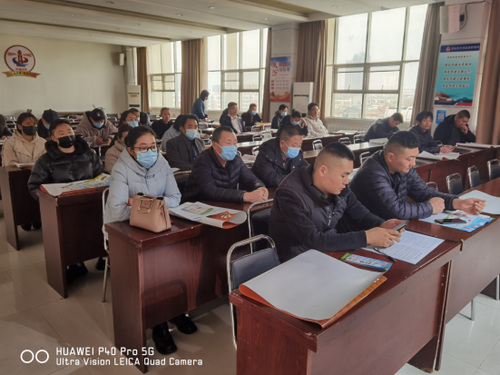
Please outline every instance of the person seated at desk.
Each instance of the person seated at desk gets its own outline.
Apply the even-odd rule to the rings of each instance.
[[[143,126],[131,129],[126,139],[127,145],[126,151],[122,152],[112,171],[112,177],[105,209],[104,223],[129,220],[134,195],[141,193],[158,197],[163,197],[167,208],[177,207],[180,202],[181,196],[171,169],[165,159],[159,155],[156,145],[155,133],[150,129]],[[165,322],[153,327],[153,338],[157,351],[163,354],[169,354],[175,352],[177,348],[168,328],[169,323]],[[187,315],[183,314],[171,320],[182,333],[189,334],[196,332],[197,328]]]
[[[301,149],[303,136],[302,136],[298,127],[289,124],[287,127],[281,129],[280,135],[274,138],[269,139],[260,146],[259,151],[254,164],[252,170],[257,177],[263,181],[268,188],[278,186],[285,177],[296,168],[308,166],[308,162],[303,159],[303,155]]]
[[[96,107],[94,110],[85,112],[85,114],[75,130],[75,134],[82,136],[85,141],[90,143],[90,145],[95,146],[109,145],[111,143],[113,136],[117,131],[117,129],[111,122],[107,120],[103,111]]]
[[[238,104],[234,102],[229,102],[227,108],[228,112],[227,115],[221,116],[220,121],[220,125],[228,127],[233,129],[236,134],[244,133],[246,130],[242,120],[238,115]]]
[[[248,111],[242,114],[241,116],[243,123],[245,127],[250,127],[255,125],[255,123],[259,123],[263,121],[257,112],[257,106],[255,103],[251,103],[249,107]]]
[[[133,127],[126,122],[118,127],[118,131],[113,140],[110,147],[107,151],[105,155],[105,169],[111,173],[113,167],[125,147],[125,140],[129,132]]]
[[[180,114],[176,119],[173,124],[164,134],[161,140],[161,150],[165,152],[167,151],[166,146],[167,148],[167,143],[169,140],[178,136],[181,134],[180,127],[180,122],[181,124],[184,120],[184,116],[186,115]]]
[[[403,122],[403,116],[399,113],[396,112],[389,117],[376,120],[370,127],[366,134],[364,138],[365,141],[368,141],[372,139],[386,138],[390,138],[395,132],[399,131],[397,126]]]
[[[118,126],[120,126],[124,124],[128,124],[132,127],[138,127],[139,125],[140,116],[140,112],[134,109],[130,109],[123,112],[122,113],[119,120]]]
[[[145,126],[151,128],[151,123],[149,113],[141,111],[139,117],[138,121],[140,126]]]
[[[197,98],[193,104],[192,110],[192,114],[196,115],[199,120],[207,122],[209,119],[207,114],[205,110],[205,102],[209,95],[209,93],[207,90],[203,90],[200,94],[199,98]]]
[[[317,103],[309,103],[308,108],[308,114],[305,118],[308,128],[308,132],[310,137],[319,137],[330,134],[324,125],[319,117],[319,107]]]
[[[274,129],[279,129],[283,120],[284,117],[288,115],[288,106],[284,104],[281,104],[276,112],[273,117],[272,120],[271,128]]]
[[[37,190],[43,184],[71,182],[95,178],[104,171],[98,155],[94,151],[90,149],[86,141],[80,136],[76,136],[71,126],[67,120],[63,119],[59,119],[51,123],[50,129],[51,139],[45,143],[45,148],[47,152],[38,159],[34,166],[28,182],[28,188],[33,197],[38,201]],[[67,273],[67,284],[71,283],[78,277],[85,275],[88,271],[84,264],[80,263],[69,266]],[[104,270],[104,260],[100,257],[95,267],[99,270]]]
[[[12,135],[11,131],[9,130],[7,126],[5,117],[4,116],[0,114],[0,140],[4,140],[8,138],[6,137],[11,137]]]
[[[222,126],[214,130],[212,137],[212,146],[201,153],[194,162],[192,170],[189,176],[183,199],[185,201],[203,200],[229,202],[255,202],[268,200],[268,192],[264,185],[250,170],[243,162],[241,158],[237,153],[237,141],[233,128]]]
[[[162,107],[160,113],[160,119],[154,122],[151,126],[153,130],[156,134],[157,139],[162,139],[163,136],[166,131],[172,126],[174,121],[172,120],[171,119],[171,113],[169,108],[165,107]]]
[[[433,154],[444,153],[448,153],[453,151],[454,147],[449,145],[440,146],[433,138],[431,134],[431,130],[433,118],[432,112],[424,111],[419,113],[416,117],[416,124],[408,130],[409,132],[415,135],[419,143],[419,152],[426,151]]]
[[[448,115],[443,121],[438,124],[434,133],[434,139],[441,141],[445,145],[456,145],[456,143],[476,142],[476,137],[470,130],[468,124],[470,117],[469,111],[465,110],[461,110],[455,115]]]
[[[17,128],[12,137],[6,140],[2,149],[2,165],[5,166],[15,165],[15,163],[35,163],[38,158],[45,153],[45,140],[37,135],[37,119],[32,113],[23,113],[18,116],[16,124]]]
[[[170,166],[184,170],[190,170],[196,157],[205,149],[205,144],[198,136],[198,120],[196,116],[192,114],[189,114],[182,117],[182,121],[179,123],[181,134],[178,136],[169,140],[166,145],[166,156]]]
[[[471,198],[463,200],[454,195],[442,193],[427,186],[414,168],[419,145],[417,138],[411,133],[407,131],[400,131],[392,136],[384,146],[383,150],[378,151],[365,161],[356,173],[351,182],[351,189],[362,204],[372,212],[383,218],[414,219],[426,218],[434,214],[440,213],[445,210],[461,210],[471,214],[478,215],[483,209],[485,204],[483,200]],[[408,202],[408,198],[412,199],[415,203]]]
[[[269,225],[269,236],[275,241],[280,261],[286,261],[310,249],[314,249],[325,252],[353,250],[369,245],[380,247],[387,247],[400,239],[400,233],[391,229],[400,222],[396,220],[385,221],[367,210],[356,198],[347,186],[349,182],[348,177],[353,170],[354,155],[347,146],[339,143],[332,143],[322,149],[312,166],[297,169],[288,175],[276,190]],[[342,223],[347,218],[355,227],[351,225],[349,229]]]
[[[277,133],[278,137],[283,128],[287,127],[291,125],[297,126],[301,134],[301,135],[306,136],[308,135],[308,128],[307,123],[303,117],[302,119],[300,112],[299,112],[294,109],[292,109],[292,111],[291,115],[288,115],[283,118],[281,125]]]
[[[50,123],[56,120],[59,119],[58,113],[57,112],[50,109],[48,109],[43,112],[42,116],[38,122],[37,132],[40,137],[46,140],[50,140]]]

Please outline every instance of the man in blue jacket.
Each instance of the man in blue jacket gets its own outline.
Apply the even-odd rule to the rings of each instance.
[[[286,261],[310,249],[314,249],[325,252],[353,250],[368,245],[387,247],[400,239],[400,233],[391,229],[399,223],[397,220],[386,221],[368,211],[356,198],[347,186],[349,182],[348,177],[353,169],[354,154],[344,145],[337,142],[328,145],[320,152],[313,165],[296,169],[285,178],[276,191],[269,224],[269,234],[275,242],[281,261]],[[348,220],[350,227],[345,226],[344,219]]]
[[[414,219],[425,218],[446,210],[454,210],[458,209],[475,215],[480,213],[486,203],[482,200],[471,198],[463,200],[454,195],[442,193],[428,187],[414,168],[419,145],[417,138],[411,132],[401,131],[391,137],[382,150],[377,152],[364,162],[353,178],[350,186],[353,192],[360,201],[364,205],[372,212],[383,218]],[[408,202],[408,197],[412,199],[414,203]]]

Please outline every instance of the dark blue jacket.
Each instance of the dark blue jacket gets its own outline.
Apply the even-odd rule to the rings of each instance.
[[[241,118],[244,123],[245,127],[250,127],[255,125],[255,123],[259,123],[263,121],[262,120],[258,113],[254,117],[251,113],[247,112],[243,112],[245,113],[242,113]]]
[[[204,101],[200,98],[197,98],[193,104],[192,111],[193,114],[196,115],[199,120],[202,120],[206,118],[207,116],[206,112],[205,111],[205,105]]]
[[[233,129],[236,133],[240,133],[245,132],[245,127],[241,118],[242,117],[237,116],[238,122],[240,126],[240,128],[239,129],[235,129],[233,126],[230,115],[225,115],[220,118],[220,124],[221,126],[225,126]]]
[[[443,121],[439,123],[434,133],[434,139],[439,140],[445,145],[454,145],[459,142],[463,143],[470,142],[475,142],[476,138],[474,134],[469,130],[467,134],[464,134],[460,129],[455,126],[454,119],[455,115],[453,114],[446,117]]]
[[[191,173],[188,179],[187,185],[184,190],[183,201],[205,200],[206,201],[243,202],[243,196],[246,191],[252,191],[260,187],[266,187],[250,170],[243,162],[241,158],[237,155],[234,160],[226,162],[226,166],[224,168],[215,155],[213,148],[209,148],[198,155],[194,162]]]
[[[265,142],[260,146],[259,151],[252,169],[253,173],[264,182],[267,187],[277,187],[287,175],[295,169],[299,167],[308,166],[308,162],[304,160],[302,151],[300,151],[299,155],[292,159],[287,158],[285,163],[283,160],[280,145],[280,139],[276,137]]]
[[[400,129],[396,127],[391,127],[389,124],[389,117],[385,118],[379,119],[372,124],[369,129],[365,136],[365,141],[368,141],[372,139],[384,138],[388,138]]]
[[[312,166],[297,169],[285,178],[276,191],[269,224],[269,234],[275,242],[281,261],[286,261],[310,249],[314,249],[325,252],[353,250],[367,245],[364,231],[380,225],[384,220],[370,213],[356,198],[347,186],[339,195],[330,195],[327,199],[312,183]],[[356,224],[357,230],[348,232],[344,230],[343,219],[347,219],[352,223]]]
[[[387,220],[392,218],[403,219],[416,219],[425,218],[432,215],[432,207],[428,200],[433,197],[442,197],[445,201],[446,209],[452,209],[452,201],[458,196],[442,193],[428,187],[413,167],[408,173],[404,174],[397,172],[391,175],[384,158],[383,149],[375,153],[365,161],[356,173],[350,185],[351,189],[362,204],[375,214]],[[410,197],[415,203],[407,202]]]
[[[419,144],[419,152],[426,151],[433,154],[436,154],[440,153],[440,147],[436,141],[433,138],[430,129],[424,132],[417,123],[416,125],[410,128],[409,132],[413,134],[417,137]]]

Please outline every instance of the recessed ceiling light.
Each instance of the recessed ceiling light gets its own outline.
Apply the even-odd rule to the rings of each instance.
[[[216,9],[215,6],[209,6],[208,9],[212,10]]]
[[[182,17],[184,15],[182,13],[178,13],[176,14],[178,17]]]
[[[270,18],[269,17],[265,17],[264,20],[268,21]]]

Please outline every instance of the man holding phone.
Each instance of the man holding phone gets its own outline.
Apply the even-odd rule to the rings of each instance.
[[[473,198],[463,200],[454,195],[442,193],[428,187],[414,169],[416,158],[419,152],[419,144],[417,139],[411,132],[401,131],[391,137],[382,150],[377,152],[363,163],[351,182],[351,189],[362,204],[378,216],[385,219],[393,218],[404,219],[420,219],[448,210],[459,210],[476,215],[484,209],[485,201]],[[409,202],[407,198],[411,198],[413,202]]]

